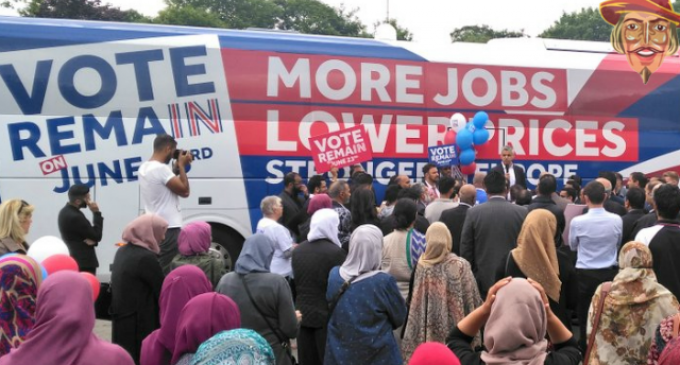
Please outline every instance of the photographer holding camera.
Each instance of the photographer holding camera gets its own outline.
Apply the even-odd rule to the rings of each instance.
[[[154,151],[151,158],[140,166],[138,173],[140,185],[141,200],[146,213],[156,214],[168,221],[168,228],[164,240],[160,244],[160,252],[157,258],[166,276],[171,269],[171,262],[178,253],[177,241],[182,225],[182,218],[179,197],[187,198],[190,194],[189,182],[186,173],[186,167],[190,165],[193,160],[192,154],[188,151],[178,150],[176,140],[171,136],[164,134],[157,136],[154,141]],[[175,160],[174,173],[169,163],[174,158]]]

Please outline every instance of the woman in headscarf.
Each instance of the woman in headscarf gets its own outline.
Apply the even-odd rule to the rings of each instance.
[[[220,332],[239,328],[241,324],[239,308],[231,298],[219,293],[205,293],[195,297],[188,302],[179,316],[175,338],[174,352],[170,364],[175,365],[189,365],[201,344]]]
[[[179,253],[173,260],[171,267],[174,269],[183,265],[193,265],[198,267],[205,273],[214,289],[221,278],[226,272],[224,261],[218,256],[214,256],[210,251],[212,236],[211,226],[205,222],[192,222],[183,227],[180,232],[178,239],[178,247]]]
[[[655,332],[650,349],[647,362],[648,365],[655,365],[659,364],[660,355],[664,352],[666,348],[673,340],[677,339],[680,332],[680,314],[677,314],[670,316],[661,321]]]
[[[461,365],[459,360],[447,346],[437,342],[428,342],[420,345],[415,351],[408,364],[409,365]]]
[[[332,268],[340,265],[345,261],[346,255],[342,248],[338,237],[339,217],[338,213],[332,209],[321,209],[314,214],[311,221],[311,230],[308,236],[309,241],[302,242],[293,253],[292,264],[297,295],[296,300],[296,306],[302,313],[300,332],[297,340],[300,365],[323,364],[325,349],[328,314],[328,305],[326,301],[326,292],[328,284],[328,276]]]
[[[42,280],[42,274],[40,266],[36,261],[26,255],[16,255],[0,259],[0,356],[8,353],[11,349],[19,346],[25,339],[29,331],[33,328],[37,293]]]
[[[274,365],[276,363],[272,349],[264,338],[256,332],[246,329],[235,329],[237,330],[224,331],[217,334],[201,345],[192,362],[191,365],[238,365],[242,364],[257,365]]]
[[[583,358],[573,335],[551,311],[547,296],[541,285],[536,281],[519,278],[512,279],[508,277],[498,282],[490,288],[485,303],[458,323],[449,334],[447,345],[459,359],[462,364],[471,365],[497,364],[540,365],[578,365]],[[470,347],[474,337],[484,326],[484,351],[477,352]],[[547,353],[548,340],[546,338],[546,332],[554,347],[554,351]]]
[[[564,251],[557,251],[554,238],[557,228],[557,221],[555,217],[550,211],[543,209],[535,209],[529,213],[525,219],[517,240],[517,248],[513,249],[502,262],[496,272],[496,281],[509,276],[521,278],[530,278],[538,282],[544,287],[549,299],[551,310],[562,322],[567,328],[571,329],[570,311],[576,311],[578,299],[578,289],[575,269],[569,256]]]
[[[416,348],[424,342],[435,342],[444,343],[449,332],[458,322],[482,304],[476,281],[468,262],[452,253],[452,240],[450,232],[442,222],[436,222],[428,228],[426,235],[427,247],[416,268],[411,294],[409,299],[410,305],[401,348],[405,363],[408,362]]]
[[[425,250],[426,241],[424,236],[420,235],[413,227],[416,220],[417,210],[417,205],[412,199],[403,198],[398,200],[394,209],[392,217],[395,223],[395,230],[384,238],[384,245],[382,251],[382,270],[392,275],[396,280],[403,299],[407,298],[409,290],[409,284],[413,268],[416,266],[419,258]],[[414,238],[422,236],[422,240],[418,239],[414,240]]]
[[[122,235],[122,239],[126,244],[117,250],[112,266],[111,286],[112,294],[111,310],[112,316],[112,342],[118,344],[127,350],[138,365],[140,359],[141,343],[148,335],[159,327],[159,299],[164,277],[161,267],[158,261],[157,256],[160,251],[159,243],[163,241],[168,225],[167,221],[157,215],[147,214],[139,217],[128,224]]]
[[[357,228],[351,235],[348,256],[342,266],[333,268],[330,273],[326,298],[329,303],[329,317],[325,359],[324,365],[363,363],[375,365],[386,364],[393,365],[402,363],[402,357],[393,332],[403,324],[406,314],[406,307],[394,277],[379,270],[383,236],[380,229],[372,225],[364,225]]]
[[[276,356],[278,365],[290,365],[289,349],[290,339],[296,338],[299,325],[289,285],[284,277],[270,272],[270,264],[276,248],[276,243],[266,235],[257,233],[246,240],[240,255],[236,263],[235,272],[228,273],[222,278],[217,287],[217,292],[227,295],[235,301],[240,309],[242,327],[254,330],[264,337],[270,344]]]
[[[619,272],[612,282],[610,291],[605,299],[600,319],[599,325],[595,325],[595,312],[599,306],[602,285],[598,288],[591,302],[587,332],[589,337],[592,330],[596,331],[595,339],[590,359],[584,359],[584,364],[591,365],[620,363],[625,364],[642,364],[646,363],[650,348],[656,328],[663,319],[678,312],[678,301],[670,291],[657,282],[653,269],[652,255],[647,246],[639,242],[628,242],[621,250],[619,258]]]
[[[299,226],[300,235],[298,241],[298,242],[302,242],[308,239],[308,235],[310,231],[311,221],[312,218],[316,212],[322,209],[332,209],[333,205],[332,200],[327,194],[323,193],[314,195],[309,201],[307,208],[307,213],[308,217],[304,223]]]
[[[49,276],[41,286],[38,293],[35,321],[35,325],[22,345],[0,359],[0,365],[40,365],[44,364],[73,365],[132,365],[133,361],[128,353],[121,348],[98,338],[93,332],[95,324],[95,314],[92,299],[93,295],[90,283],[80,273],[68,271],[60,271]]]
[[[0,256],[13,252],[26,254],[29,247],[25,240],[32,224],[32,215],[35,208],[25,201],[17,199],[4,201],[0,206]]]
[[[160,328],[145,338],[142,344],[140,361],[140,365],[169,365],[175,347],[175,335],[179,314],[190,299],[198,295],[212,291],[212,287],[205,274],[196,266],[188,265],[172,270],[164,280],[160,295]]]

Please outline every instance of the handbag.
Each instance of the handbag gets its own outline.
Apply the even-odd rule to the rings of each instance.
[[[290,345],[289,341],[284,339],[284,336],[280,335],[279,331],[276,329],[274,327],[269,320],[263,313],[258,306],[254,300],[252,296],[248,286],[242,275],[238,275],[246,291],[248,297],[251,303],[256,310],[265,321],[270,329],[274,334],[278,340],[280,344],[284,349],[287,355],[290,360],[292,365],[296,365],[298,364],[296,359],[291,352]]]
[[[588,340],[587,350],[585,355],[583,364],[588,365],[594,344],[597,331],[599,327],[601,315],[603,310],[604,302],[609,293],[611,288],[612,282],[603,283],[600,295],[600,298],[597,309],[595,313],[595,318],[591,333]]]

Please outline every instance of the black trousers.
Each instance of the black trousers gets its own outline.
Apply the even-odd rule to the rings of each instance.
[[[171,263],[175,256],[179,253],[178,248],[178,238],[181,228],[177,227],[178,228],[168,228],[166,232],[165,239],[164,241],[160,243],[160,252],[158,255],[158,260],[165,276],[167,276],[172,269]]]
[[[327,328],[325,326],[322,328],[313,328],[301,326],[297,340],[298,348],[298,360],[300,365],[320,365],[324,363],[324,358],[327,332]]]
[[[613,280],[618,272],[618,268],[607,268],[605,269],[577,269],[577,274],[579,298],[577,310],[577,314],[580,330],[579,335],[579,346],[585,353],[587,345],[587,337],[588,313],[592,299],[599,285],[605,282]]]

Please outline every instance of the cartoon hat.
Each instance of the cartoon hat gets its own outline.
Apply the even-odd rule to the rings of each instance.
[[[622,14],[628,12],[642,12],[657,15],[677,25],[680,25],[680,15],[674,11],[670,0],[608,0],[600,3],[600,12],[605,21],[613,25],[617,24]]]

